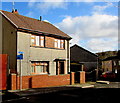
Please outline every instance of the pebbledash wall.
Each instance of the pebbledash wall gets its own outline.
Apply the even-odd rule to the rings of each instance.
[[[70,84],[70,74],[67,73],[71,70],[70,69],[69,55],[69,44],[68,46],[69,41],[65,40],[65,49],[59,49],[36,47],[31,47],[31,35],[30,33],[18,32],[17,33],[17,55],[19,51],[20,51],[24,53],[23,55],[23,59],[21,63],[22,75],[22,89],[33,88],[46,87],[51,86],[68,85]],[[31,61],[49,61],[49,74],[31,74]],[[17,60],[17,74],[11,74],[11,89],[13,90],[20,89],[20,76],[19,78],[20,72],[20,60]],[[56,75],[56,64],[55,59],[65,59],[66,64],[65,67],[65,73],[60,75]]]
[[[55,59],[63,59],[67,60],[64,62],[66,62],[65,69],[65,74],[67,74],[70,70],[69,55],[66,54],[69,54],[69,48],[68,50],[69,46],[68,48],[69,45],[67,45],[69,41],[65,40],[65,49],[57,49],[37,47],[33,47],[29,46],[31,45],[31,34],[27,33],[19,32],[17,32],[17,54],[20,51],[24,53],[23,56],[24,57],[22,61],[21,68],[22,66],[22,74],[23,76],[30,75],[31,75],[31,61],[49,61],[49,75],[56,75],[56,64]],[[17,60],[17,71],[19,75],[20,65],[20,60]]]

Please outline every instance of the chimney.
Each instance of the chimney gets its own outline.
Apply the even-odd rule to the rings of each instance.
[[[42,21],[42,16],[40,16],[40,21]]]
[[[18,14],[18,13],[17,9],[13,9],[12,12],[13,13]]]

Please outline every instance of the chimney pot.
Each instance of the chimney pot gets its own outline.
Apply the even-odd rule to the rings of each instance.
[[[18,13],[17,9],[13,9],[12,12],[13,13],[19,14]]]
[[[40,21],[42,21],[42,16],[40,16]]]

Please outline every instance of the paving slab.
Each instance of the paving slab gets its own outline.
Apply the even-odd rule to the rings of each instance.
[[[110,84],[110,82],[108,81],[104,81],[98,80],[100,81],[96,81],[96,83],[108,84]]]

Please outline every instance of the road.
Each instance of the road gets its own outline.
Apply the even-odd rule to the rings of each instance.
[[[65,87],[67,86],[61,87],[42,88],[36,89],[31,90],[32,93],[29,92],[28,91],[21,92],[21,95],[15,99],[13,99],[10,101],[4,100],[4,102],[2,103],[50,103],[48,102],[55,103],[91,103],[89,102],[96,103],[112,103],[110,102],[114,103],[118,103],[119,101],[119,97],[120,89],[118,88],[118,84],[120,83],[110,83],[109,85],[103,84],[98,84],[94,85],[97,87],[93,88],[88,88],[72,87]],[[26,92],[28,92],[28,94],[30,94],[30,95],[24,95]],[[112,86],[115,87],[116,85],[116,88],[112,88]],[[108,86],[109,88],[106,87]]]

